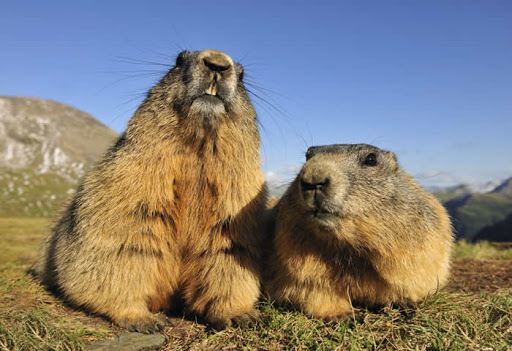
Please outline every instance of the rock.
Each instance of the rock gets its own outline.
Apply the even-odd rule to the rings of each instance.
[[[163,335],[157,334],[146,334],[131,332],[133,333],[128,333],[120,334],[117,338],[113,339],[102,340],[92,344],[89,346],[88,351],[137,351],[156,350],[164,344],[166,339]]]

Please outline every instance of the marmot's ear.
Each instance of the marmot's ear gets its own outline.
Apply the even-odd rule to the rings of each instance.
[[[390,151],[386,152],[388,153],[390,162],[390,167],[393,172],[395,172],[397,171],[399,167],[396,155],[392,152]]]

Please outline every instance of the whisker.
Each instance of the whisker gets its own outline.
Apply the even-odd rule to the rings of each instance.
[[[114,61],[115,62],[133,64],[151,65],[154,66],[161,66],[165,67],[169,69],[172,67],[169,63],[166,64],[158,62],[148,61],[140,59],[129,58],[129,57],[118,56]]]

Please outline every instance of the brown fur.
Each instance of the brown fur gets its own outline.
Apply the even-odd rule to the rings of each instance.
[[[253,306],[260,293],[260,249],[262,238],[258,222],[265,208],[266,188],[260,166],[259,137],[255,113],[242,82],[243,69],[228,56],[212,49],[199,52],[183,52],[178,57],[176,65],[149,93],[130,121],[126,130],[115,145],[84,180],[71,203],[54,228],[33,269],[46,284],[56,287],[70,302],[106,316],[123,327],[148,332],[161,327],[162,318],[152,312],[168,309],[172,296],[180,296],[189,311],[204,318],[218,328],[250,322],[258,315]],[[218,97],[204,95],[206,91]]]
[[[287,302],[298,306],[310,315],[327,320],[337,320],[352,315],[352,302],[371,306],[393,304],[401,305],[417,302],[434,293],[445,284],[448,276],[453,238],[451,225],[447,213],[437,200],[415,183],[413,179],[399,167],[394,154],[369,145],[359,144],[313,147],[308,150],[306,163],[279,203],[275,229],[274,247],[269,261],[270,271],[265,287],[271,298],[279,302]],[[377,160],[375,166],[365,159],[373,153]]]

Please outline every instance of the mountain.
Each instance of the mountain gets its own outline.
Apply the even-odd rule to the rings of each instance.
[[[292,182],[288,183],[287,183],[267,182],[268,190],[268,196],[271,198],[280,198],[286,191]]]
[[[0,216],[48,216],[66,198],[73,193],[78,181],[116,139],[117,133],[104,125],[88,114],[67,105],[53,101],[34,98],[0,96]]]
[[[488,227],[492,227],[505,220],[508,216],[512,214],[512,178],[508,178],[488,193],[474,193],[466,192],[452,198],[447,197],[443,204],[447,209],[452,219],[457,238],[471,241],[481,237],[481,231]],[[509,235],[509,241],[512,241],[512,235]],[[447,195],[445,194],[438,198]]]
[[[469,190],[473,193],[485,193],[493,191],[495,189],[502,184],[503,184],[504,180],[502,179],[494,179],[496,180],[491,180],[486,182],[480,183],[471,184],[467,186]]]
[[[463,185],[452,186],[454,187],[438,188],[437,187],[431,188],[426,189],[434,194],[438,199],[440,201],[443,203],[453,199],[463,197],[472,193],[473,192],[468,185],[462,184]]]

